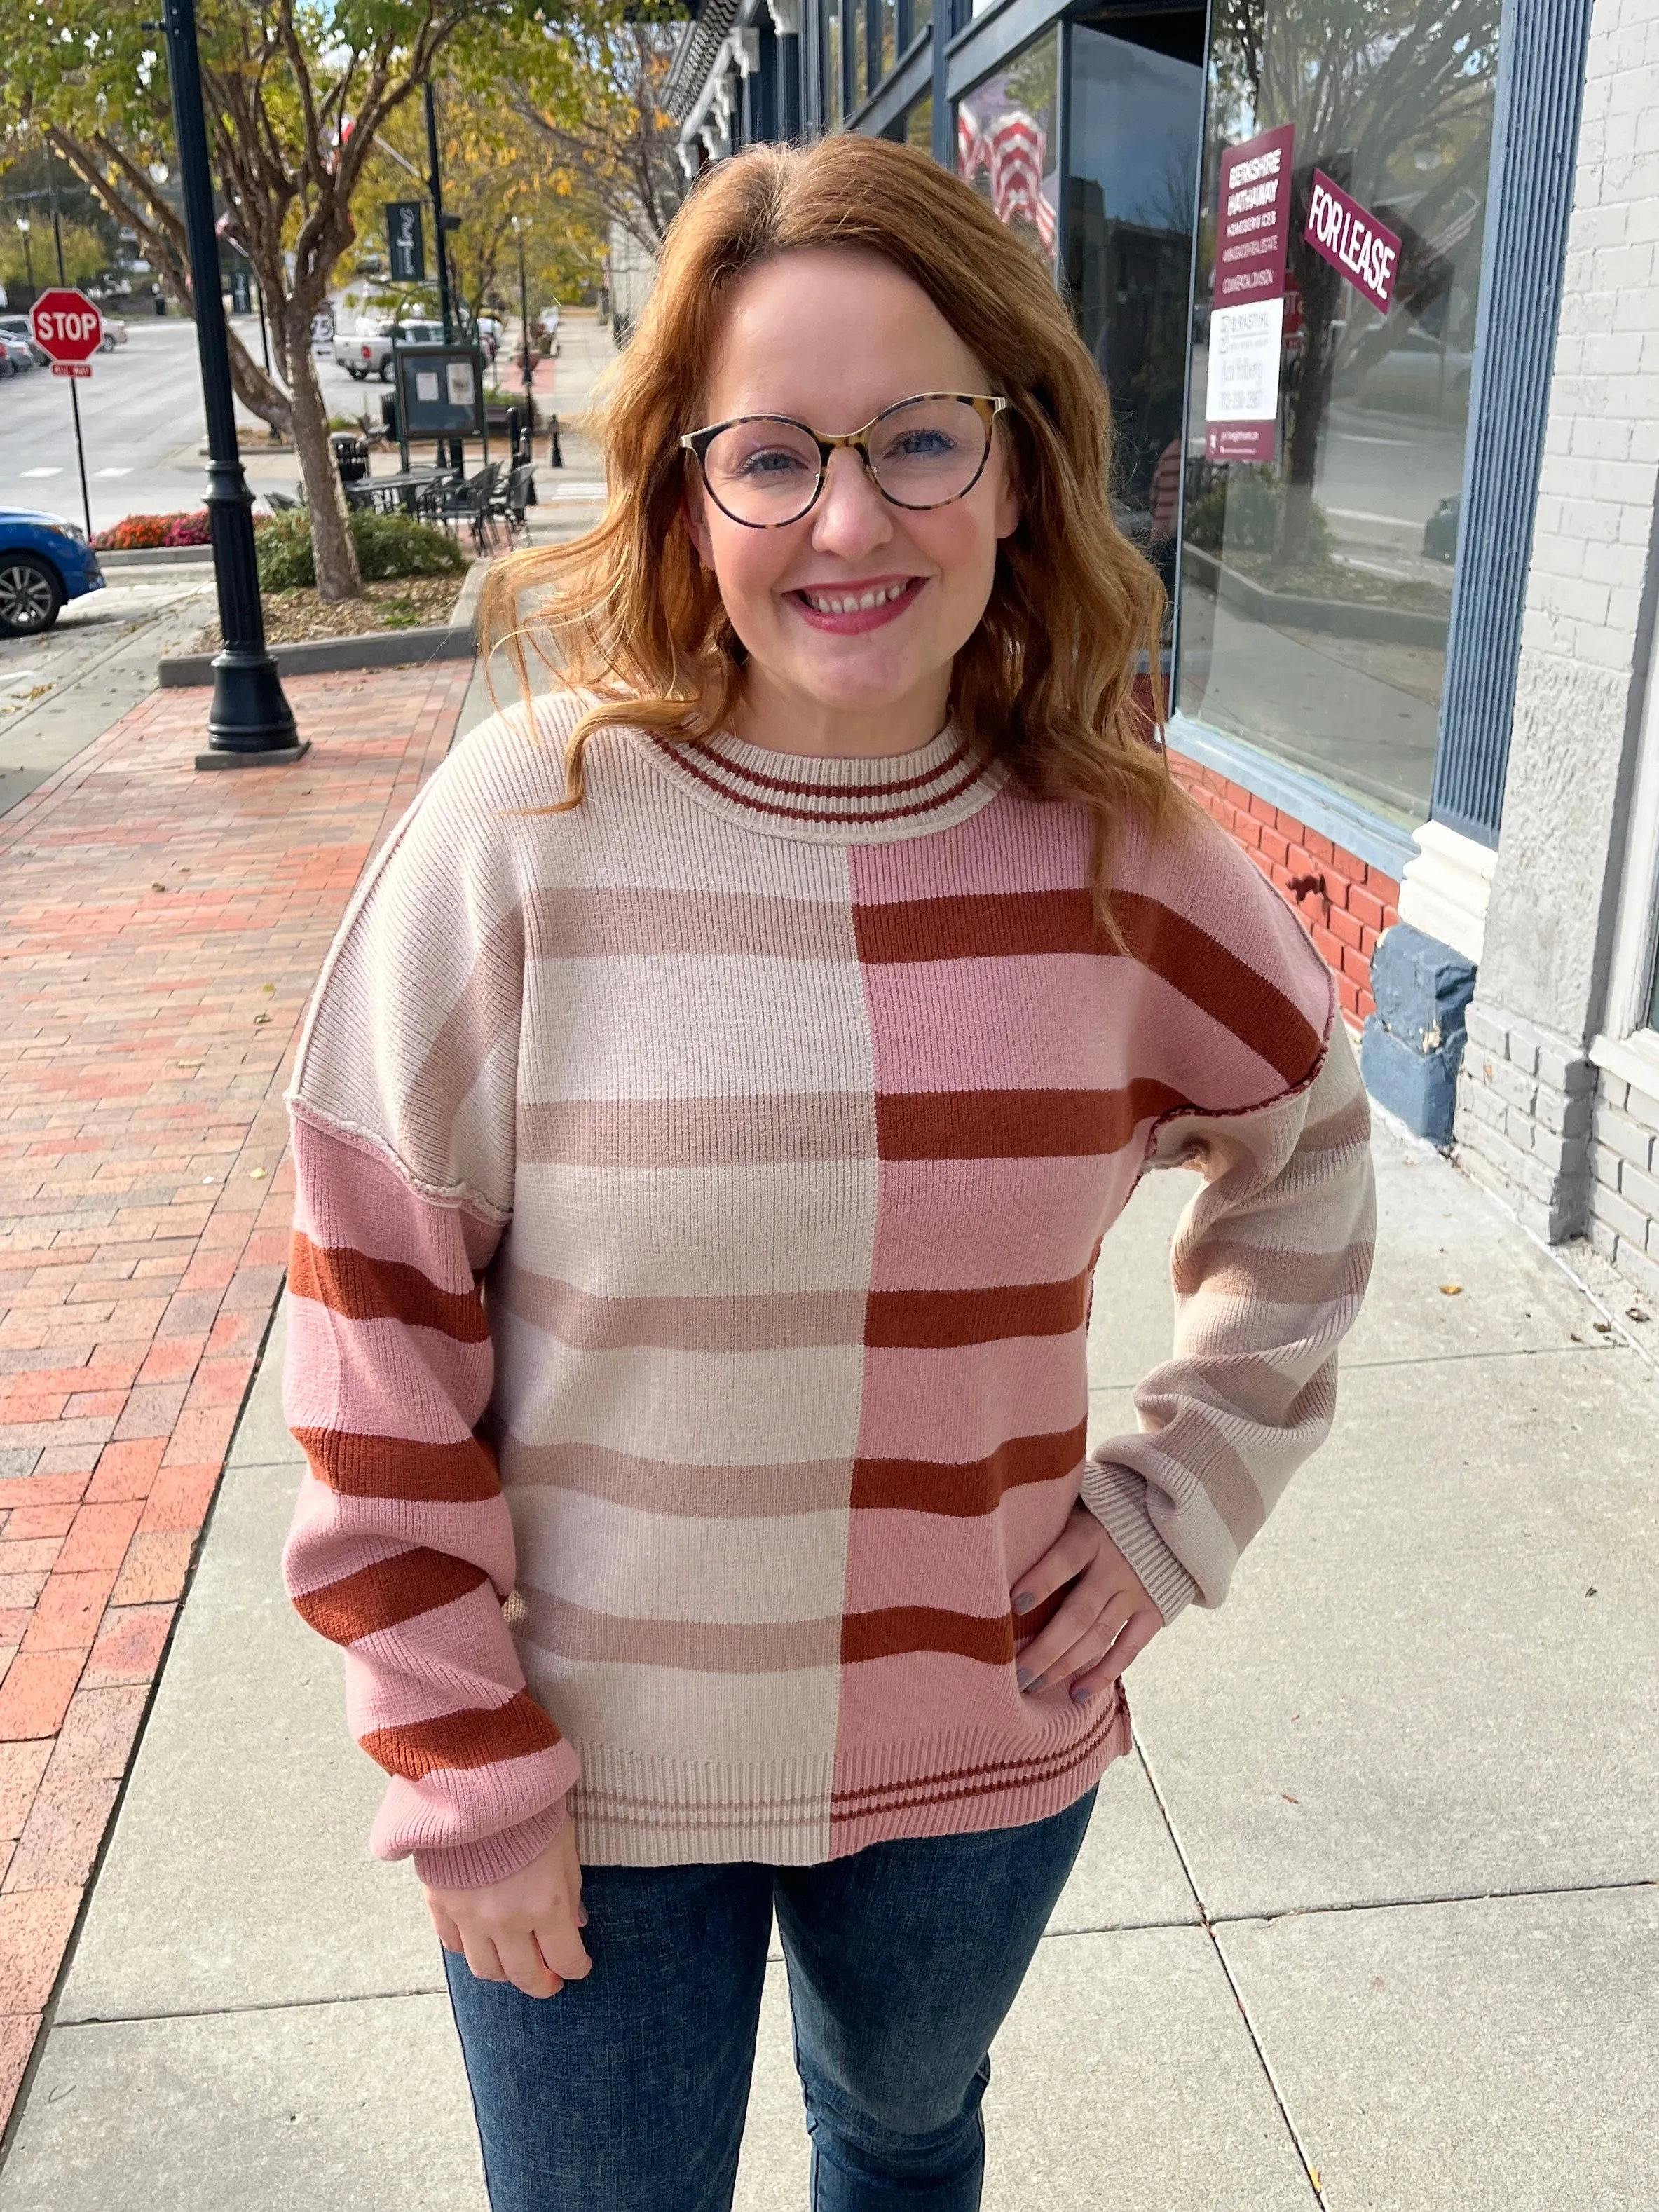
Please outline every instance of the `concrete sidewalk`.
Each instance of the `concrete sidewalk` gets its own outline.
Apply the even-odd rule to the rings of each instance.
[[[1659,1404],[1651,1369],[1623,1329],[1443,1160],[1385,1133],[1377,1139],[1383,1231],[1376,1285],[1346,1359],[1339,1431],[1254,1547],[1223,1613],[1185,1617],[1132,1670],[1139,1752],[1109,1772],[1086,1850],[994,2056],[987,2211],[1285,2212],[1321,2201],[1344,2212],[1601,2212],[1658,2202],[1659,1848],[1654,1816],[1659,1645]],[[289,1612],[276,1570],[299,1466],[278,1412],[279,1315],[232,1449],[200,1563],[0,2188],[0,2212],[223,2212],[319,2205],[367,2212],[483,2212],[484,2198],[436,1952],[411,1875],[365,1855],[380,1778],[345,1737],[337,1657]],[[1172,1175],[1145,1186],[1108,1248],[1097,1297],[1092,1380],[1102,1434],[1130,1419],[1129,1388],[1168,1342],[1165,1238],[1189,1184]],[[738,2196],[740,2212],[801,2212],[806,2163],[780,1969],[773,1968]]]

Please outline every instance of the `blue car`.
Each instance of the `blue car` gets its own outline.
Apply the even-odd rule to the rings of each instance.
[[[98,560],[82,530],[49,514],[0,507],[0,637],[26,636],[43,631],[53,625],[65,601],[106,586]]]

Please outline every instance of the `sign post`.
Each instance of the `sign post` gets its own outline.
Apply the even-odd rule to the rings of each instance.
[[[70,378],[72,413],[85,524],[88,542],[93,533],[76,383],[80,378],[91,376],[90,356],[102,342],[102,322],[99,308],[80,291],[62,285],[47,290],[35,301],[29,318],[36,342],[49,356],[55,375]]]

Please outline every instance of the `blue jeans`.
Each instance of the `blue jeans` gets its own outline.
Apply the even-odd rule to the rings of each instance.
[[[1014,1998],[1085,1836],[1094,1791],[1062,1814],[1018,1829],[888,1842],[817,1866],[698,1865],[650,1869],[596,1866],[583,1870],[592,1974],[545,2002],[473,1977],[461,1956],[444,1954],[479,2129],[492,2212],[723,2212],[732,2204],[774,1910],[785,1953],[811,2153],[811,2212],[976,2212],[985,2155],[979,2104],[989,2075],[988,2046]]]

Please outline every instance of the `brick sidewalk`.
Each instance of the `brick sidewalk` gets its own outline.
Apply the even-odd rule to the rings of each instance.
[[[110,1815],[283,1277],[289,1207],[282,1090],[306,996],[364,862],[450,743],[472,666],[467,664],[292,681],[287,689],[313,753],[295,769],[197,775],[206,694],[159,691],[0,822],[0,2124],[10,2110]]]

